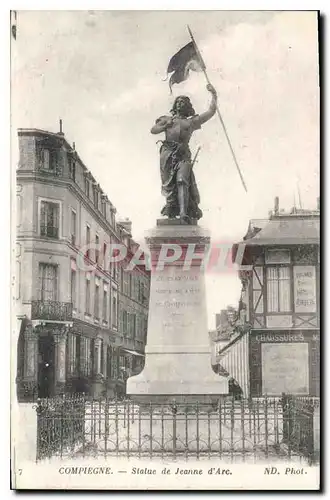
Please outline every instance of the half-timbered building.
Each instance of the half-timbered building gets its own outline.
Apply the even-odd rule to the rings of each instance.
[[[275,209],[266,220],[251,220],[247,233],[243,240],[233,247],[234,260],[239,245],[245,245],[242,266],[250,266],[250,270],[241,270],[239,273],[242,284],[242,291],[239,306],[240,312],[235,330],[236,334],[218,353],[216,361],[241,385],[245,397],[258,397],[263,395],[280,396],[283,392],[304,396],[319,396],[320,318],[320,262],[319,209],[313,210],[292,209],[290,213],[279,211],[276,199]]]

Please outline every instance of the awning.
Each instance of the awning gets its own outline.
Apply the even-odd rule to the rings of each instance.
[[[125,352],[136,356],[145,357],[145,355],[136,351],[129,350],[125,348],[121,348],[121,350]]]

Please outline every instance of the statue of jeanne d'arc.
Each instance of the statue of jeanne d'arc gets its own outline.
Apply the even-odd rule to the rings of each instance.
[[[160,167],[162,187],[162,193],[166,198],[166,204],[162,209],[161,213],[169,218],[174,218],[179,216],[182,223],[189,224],[192,219],[200,219],[203,213],[199,207],[200,199],[199,193],[192,168],[191,153],[189,147],[189,141],[194,131],[198,129],[214,115],[216,111],[217,95],[213,86],[208,84],[207,89],[212,95],[212,99],[208,110],[200,115],[196,114],[188,96],[180,96],[175,99],[171,112],[171,116],[162,116],[156,120],[155,124],[151,129],[151,134],[157,134],[165,132],[165,139],[162,143],[160,151]]]

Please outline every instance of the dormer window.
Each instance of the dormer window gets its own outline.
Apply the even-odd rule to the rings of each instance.
[[[75,159],[72,157],[70,157],[68,161],[69,161],[69,177],[74,181],[75,181],[76,173],[76,168]]]
[[[107,208],[106,198],[103,194],[101,197],[101,211],[104,217],[106,218],[106,206]]]
[[[59,170],[57,152],[58,151],[46,148],[41,148],[39,151],[39,169],[41,170],[50,172],[57,175],[59,172]]]
[[[45,170],[50,170],[50,164],[51,166],[50,157],[50,151],[47,149],[42,148],[40,152],[40,168],[41,168]]]
[[[89,198],[90,194],[90,183],[88,178],[86,174],[85,176],[85,193],[88,198]]]
[[[96,186],[94,186],[93,191],[93,199],[95,207],[98,208],[99,194],[98,190]]]

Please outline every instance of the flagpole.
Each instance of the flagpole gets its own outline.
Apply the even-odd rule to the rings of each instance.
[[[247,188],[242,174],[234,151],[229,138],[226,127],[223,120],[217,103],[216,104],[216,109],[219,119],[224,131],[229,147],[232,154],[233,159],[242,183],[245,190],[247,193]],[[194,44],[197,53],[202,63],[202,69],[206,79],[207,83],[211,85],[206,69],[206,67],[203,59],[197,45],[193,35],[189,26],[187,24],[188,31],[190,35],[191,39]]]

